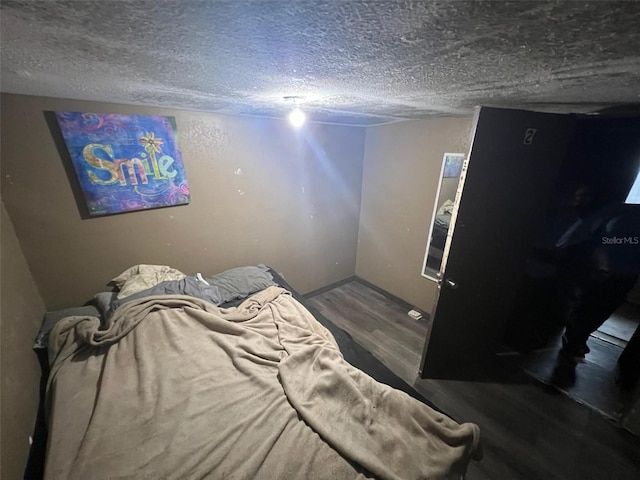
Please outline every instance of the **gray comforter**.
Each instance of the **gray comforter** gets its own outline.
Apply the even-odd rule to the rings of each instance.
[[[238,308],[221,309],[201,299],[184,296],[160,296],[143,298],[123,304],[108,321],[104,331],[95,317],[69,317],[56,325],[50,338],[49,350],[52,369],[47,392],[47,408],[50,430],[45,473],[47,479],[222,479],[343,479],[377,477],[393,479],[442,478],[463,473],[470,458],[478,452],[479,431],[475,424],[460,425],[405,394],[377,382],[344,361],[330,333],[316,321],[306,309],[281,288],[270,287],[244,301]]]

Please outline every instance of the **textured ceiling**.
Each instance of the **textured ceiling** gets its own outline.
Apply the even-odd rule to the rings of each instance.
[[[610,106],[640,104],[640,2],[574,1],[452,2],[372,0],[140,1],[1,1],[1,88],[4,92],[181,108],[237,115],[283,116],[289,107],[282,97],[293,95],[305,97],[301,105],[315,121],[367,125],[446,114],[465,114],[482,105],[566,112],[591,112]]]

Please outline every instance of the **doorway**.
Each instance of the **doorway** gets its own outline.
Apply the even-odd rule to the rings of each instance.
[[[605,234],[609,220],[622,211],[631,218],[638,218],[639,205],[629,200],[628,196],[640,169],[640,118],[616,118],[582,117],[577,120],[576,128],[558,175],[543,222],[532,239],[532,246],[507,324],[505,343],[522,353],[524,371],[551,387],[561,391],[575,400],[588,405],[623,425],[634,412],[640,398],[640,386],[619,381],[618,359],[640,322],[640,300],[636,298],[639,246],[636,238],[640,220],[619,235],[620,245],[606,245],[613,242]],[[583,360],[578,354],[572,373],[562,365],[563,358],[559,353],[568,341],[562,337],[567,323],[578,322],[599,309],[603,299],[618,296],[602,311],[600,320],[594,317],[594,331],[589,335]],[[618,262],[627,273],[627,281],[616,284],[616,292],[607,292],[607,284],[599,279],[597,267],[590,259],[607,249],[623,260]],[[618,273],[619,267],[609,269]]]
[[[458,188],[444,246],[443,260],[437,280],[437,294],[424,347],[419,374],[423,378],[492,382],[503,375],[501,369],[493,367],[496,352],[504,349],[503,340],[505,326],[515,293],[516,283],[521,276],[535,229],[544,220],[546,201],[550,196],[574,128],[574,117],[566,115],[482,107],[476,111],[470,150],[462,166]]]

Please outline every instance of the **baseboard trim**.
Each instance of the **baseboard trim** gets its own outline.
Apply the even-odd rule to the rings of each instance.
[[[412,305],[406,301],[392,294],[372,283],[360,277],[356,276],[353,278],[358,282],[379,293],[408,311],[413,309],[418,311],[422,314],[424,318],[428,319],[430,317],[429,313],[422,310]]]
[[[352,281],[357,280],[357,276],[350,276],[343,279],[323,287],[317,289],[307,293],[302,296],[305,300],[341,286]]]
[[[320,288],[303,295],[303,298],[306,300],[318,295],[319,295],[353,281],[357,282],[375,291],[408,311],[413,309],[419,311],[425,319],[429,319],[430,314],[414,306],[402,299],[392,294],[372,283],[358,276],[354,275]]]

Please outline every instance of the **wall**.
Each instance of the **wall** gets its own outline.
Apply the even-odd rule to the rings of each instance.
[[[285,121],[242,117],[227,117],[193,112],[16,95],[2,95],[2,192],[7,211],[13,222],[25,256],[48,310],[82,304],[121,271],[137,263],[168,264],[188,274],[199,272],[210,274],[235,266],[262,262],[275,268],[297,289],[304,293],[352,275],[355,270],[364,147],[364,128],[312,125],[303,132],[295,132]],[[67,153],[58,151],[43,112],[57,110],[167,115],[176,117],[178,138],[192,195],[191,205],[86,219],[81,218],[62,159]]]
[[[430,312],[435,298],[436,288],[434,282],[421,276],[421,272],[443,156],[445,152],[468,154],[471,131],[472,118],[437,118],[368,128],[366,133],[359,235],[356,269],[357,275],[425,311]]]
[[[1,465],[0,478],[11,479],[22,478],[29,451],[28,437],[33,433],[38,404],[38,393],[40,370],[35,353],[30,349],[36,335],[44,312],[44,304],[36,287],[19,244],[13,227],[3,204],[1,216],[1,248],[0,341],[2,345],[0,356],[2,370],[1,401]]]

